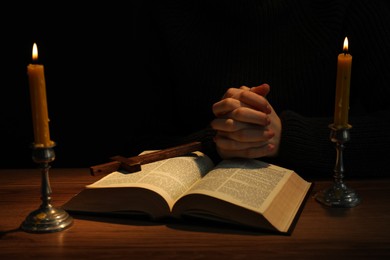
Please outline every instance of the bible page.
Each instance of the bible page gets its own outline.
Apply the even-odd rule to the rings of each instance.
[[[140,187],[155,191],[161,195],[168,203],[170,208],[172,209],[173,203],[189,189],[193,184],[204,176],[214,165],[210,158],[200,152],[195,152],[189,155],[171,158],[147,164],[141,166],[141,171],[132,173],[116,171],[104,177],[98,181],[92,184],[87,186],[87,188],[103,188],[126,187]]]
[[[251,210],[261,213],[266,209],[272,199],[277,193],[288,179],[293,172],[290,170],[256,160],[234,159],[236,160],[226,160],[221,162],[200,181],[191,188],[187,194],[196,193],[204,194],[221,199]]]

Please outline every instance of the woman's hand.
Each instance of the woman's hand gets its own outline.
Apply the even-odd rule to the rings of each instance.
[[[237,88],[230,88],[225,94],[221,100],[213,105],[213,112],[216,117],[211,123],[212,128],[217,131],[215,141],[219,155],[224,159],[237,157],[246,158],[258,158],[268,156],[275,156],[278,151],[280,141],[281,129],[281,121],[265,97],[268,93],[270,89],[269,84],[263,84],[259,86],[250,88],[244,86]]]

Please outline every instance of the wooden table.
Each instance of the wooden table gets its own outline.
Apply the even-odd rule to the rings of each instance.
[[[59,232],[39,234],[21,231],[19,227],[29,213],[40,206],[40,171],[36,169],[1,169],[0,177],[0,259],[40,258],[44,259],[125,259],[260,259],[265,258],[318,259],[384,259],[390,256],[390,178],[363,180],[346,180],[347,184],[358,192],[362,198],[362,203],[355,208],[345,209],[323,207],[310,196],[292,234],[289,236],[220,227],[188,225],[177,223],[151,223],[147,221],[118,218],[75,216],[73,224],[70,228]],[[89,169],[59,169],[53,168],[49,171],[52,190],[52,205],[59,207],[86,185],[96,181],[99,177],[90,176]],[[330,181],[316,181],[312,194],[331,185]]]

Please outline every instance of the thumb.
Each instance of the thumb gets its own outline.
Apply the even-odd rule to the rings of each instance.
[[[262,84],[258,86],[252,87],[250,90],[255,93],[264,97],[266,97],[270,90],[270,86],[268,84],[264,83],[265,84]]]

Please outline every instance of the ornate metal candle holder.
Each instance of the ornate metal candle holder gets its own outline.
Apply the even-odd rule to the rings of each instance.
[[[47,233],[60,231],[69,227],[73,223],[73,219],[67,212],[62,209],[53,207],[50,203],[51,201],[51,195],[52,191],[50,186],[49,175],[50,163],[55,159],[54,146],[42,148],[40,147],[33,147],[33,152],[32,157],[34,162],[38,163],[42,171],[41,188],[41,197],[42,203],[40,207],[29,214],[21,225],[21,229],[28,232],[37,233]]]
[[[345,184],[343,180],[344,176],[344,172],[343,151],[345,147],[344,143],[350,140],[350,135],[349,131],[352,126],[348,124],[348,127],[342,128],[337,128],[332,124],[328,126],[331,130],[330,136],[330,140],[335,143],[337,153],[336,162],[334,170],[334,181],[332,186],[325,190],[318,192],[315,196],[316,200],[321,203],[327,206],[345,208],[349,208],[354,207],[360,204],[361,200],[359,196],[354,190],[350,188]]]

